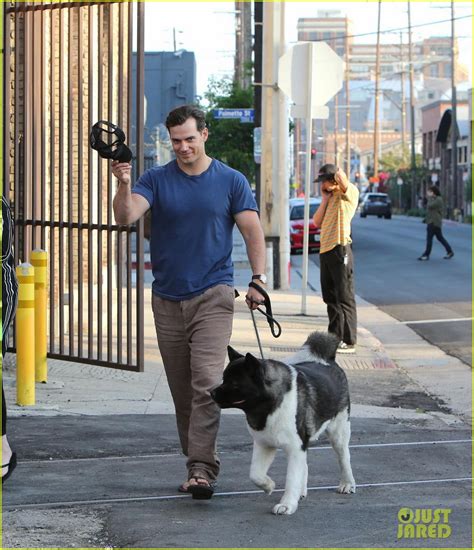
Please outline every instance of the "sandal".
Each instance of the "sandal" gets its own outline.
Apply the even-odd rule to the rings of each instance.
[[[14,470],[17,464],[17,459],[16,454],[14,451],[11,456],[10,460],[8,464],[2,465],[2,469],[8,467],[8,469],[6,473],[2,478],[2,484],[8,479]]]
[[[194,476],[190,478],[196,481],[196,484],[190,484],[185,492],[192,494],[193,499],[207,500],[212,498],[214,491],[215,483],[209,481],[200,477]]]

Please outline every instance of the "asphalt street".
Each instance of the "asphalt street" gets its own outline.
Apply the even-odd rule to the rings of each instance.
[[[352,225],[352,231],[356,278],[356,293],[398,320],[405,322],[414,330],[431,343],[472,366],[471,347],[471,282],[472,278],[471,259],[471,226],[444,222],[443,233],[455,252],[455,256],[450,260],[444,260],[445,251],[438,241],[434,240],[432,253],[429,261],[421,262],[416,259],[423,253],[426,240],[426,226],[420,219],[403,216],[393,216],[391,220],[380,219],[372,215],[362,220],[357,212]],[[319,254],[313,254],[309,257],[319,265]]]
[[[13,484],[5,484],[3,498],[3,547],[11,547],[20,538],[22,547],[85,547],[154,548],[167,547],[270,548],[331,547],[335,548],[420,547],[471,548],[471,522],[470,431],[461,423],[449,426],[433,417],[429,420],[353,418],[351,452],[353,469],[358,488],[354,495],[339,495],[335,491],[338,481],[338,467],[334,452],[323,438],[308,451],[309,472],[307,497],[292,517],[273,516],[270,510],[280,498],[285,479],[286,461],[282,452],[278,453],[270,472],[278,488],[272,495],[266,495],[251,483],[248,476],[251,454],[251,442],[242,415],[223,415],[219,441],[222,470],[216,494],[212,500],[197,502],[177,492],[176,485],[185,472],[185,463],[177,448],[174,415],[117,415],[105,417],[82,417],[80,423],[73,417],[25,418],[12,423],[12,436],[22,457]],[[404,506],[413,509],[449,509],[449,538],[399,538],[398,513]]]

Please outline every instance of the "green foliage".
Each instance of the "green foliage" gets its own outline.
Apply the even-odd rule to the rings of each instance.
[[[254,181],[255,165],[253,155],[253,123],[242,123],[238,120],[218,120],[213,117],[212,110],[219,108],[253,108],[253,88],[243,89],[228,79],[217,80],[212,79],[204,96],[209,103],[206,120],[209,131],[209,138],[206,144],[206,153],[210,156],[222,161],[245,175],[250,182]]]
[[[413,195],[412,189],[415,185],[415,196],[418,196],[423,183],[429,175],[429,171],[422,166],[422,159],[421,155],[416,155],[415,162],[415,168],[411,171],[411,164],[407,150],[404,154],[397,152],[390,152],[383,156],[381,160],[381,164],[385,171],[389,172],[390,176],[386,183],[387,191],[392,200],[393,204],[399,209],[404,210],[411,209],[405,213],[414,216],[424,216],[423,211],[419,211],[416,204],[411,204]],[[399,186],[397,182],[398,178],[403,179],[403,185]]]

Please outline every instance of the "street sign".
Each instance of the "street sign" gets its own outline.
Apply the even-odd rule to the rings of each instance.
[[[254,109],[247,108],[241,109],[219,108],[221,109],[214,109],[213,114],[214,118],[222,120],[223,119],[239,119],[243,123],[254,123]]]
[[[344,62],[325,42],[301,42],[296,44],[279,59],[278,86],[295,104],[292,108],[292,116],[299,118],[306,118],[306,106],[311,102],[311,110],[312,118],[328,118],[329,110],[325,105],[342,87],[343,82]],[[308,97],[308,88],[307,84],[308,78],[311,78],[311,97]],[[309,68],[309,59],[313,60]]]

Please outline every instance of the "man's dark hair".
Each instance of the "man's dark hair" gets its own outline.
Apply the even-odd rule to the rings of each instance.
[[[440,192],[439,187],[434,185],[434,186],[429,187],[429,189],[434,195],[439,196],[440,196]]]
[[[172,110],[168,115],[166,121],[166,126],[169,132],[171,127],[179,126],[183,124],[190,118],[194,118],[196,121],[197,131],[202,132],[206,126],[205,113],[195,105],[183,105]]]
[[[318,174],[317,181],[333,181],[335,175],[337,171],[337,166],[333,164],[326,164],[322,166],[321,166]]]

